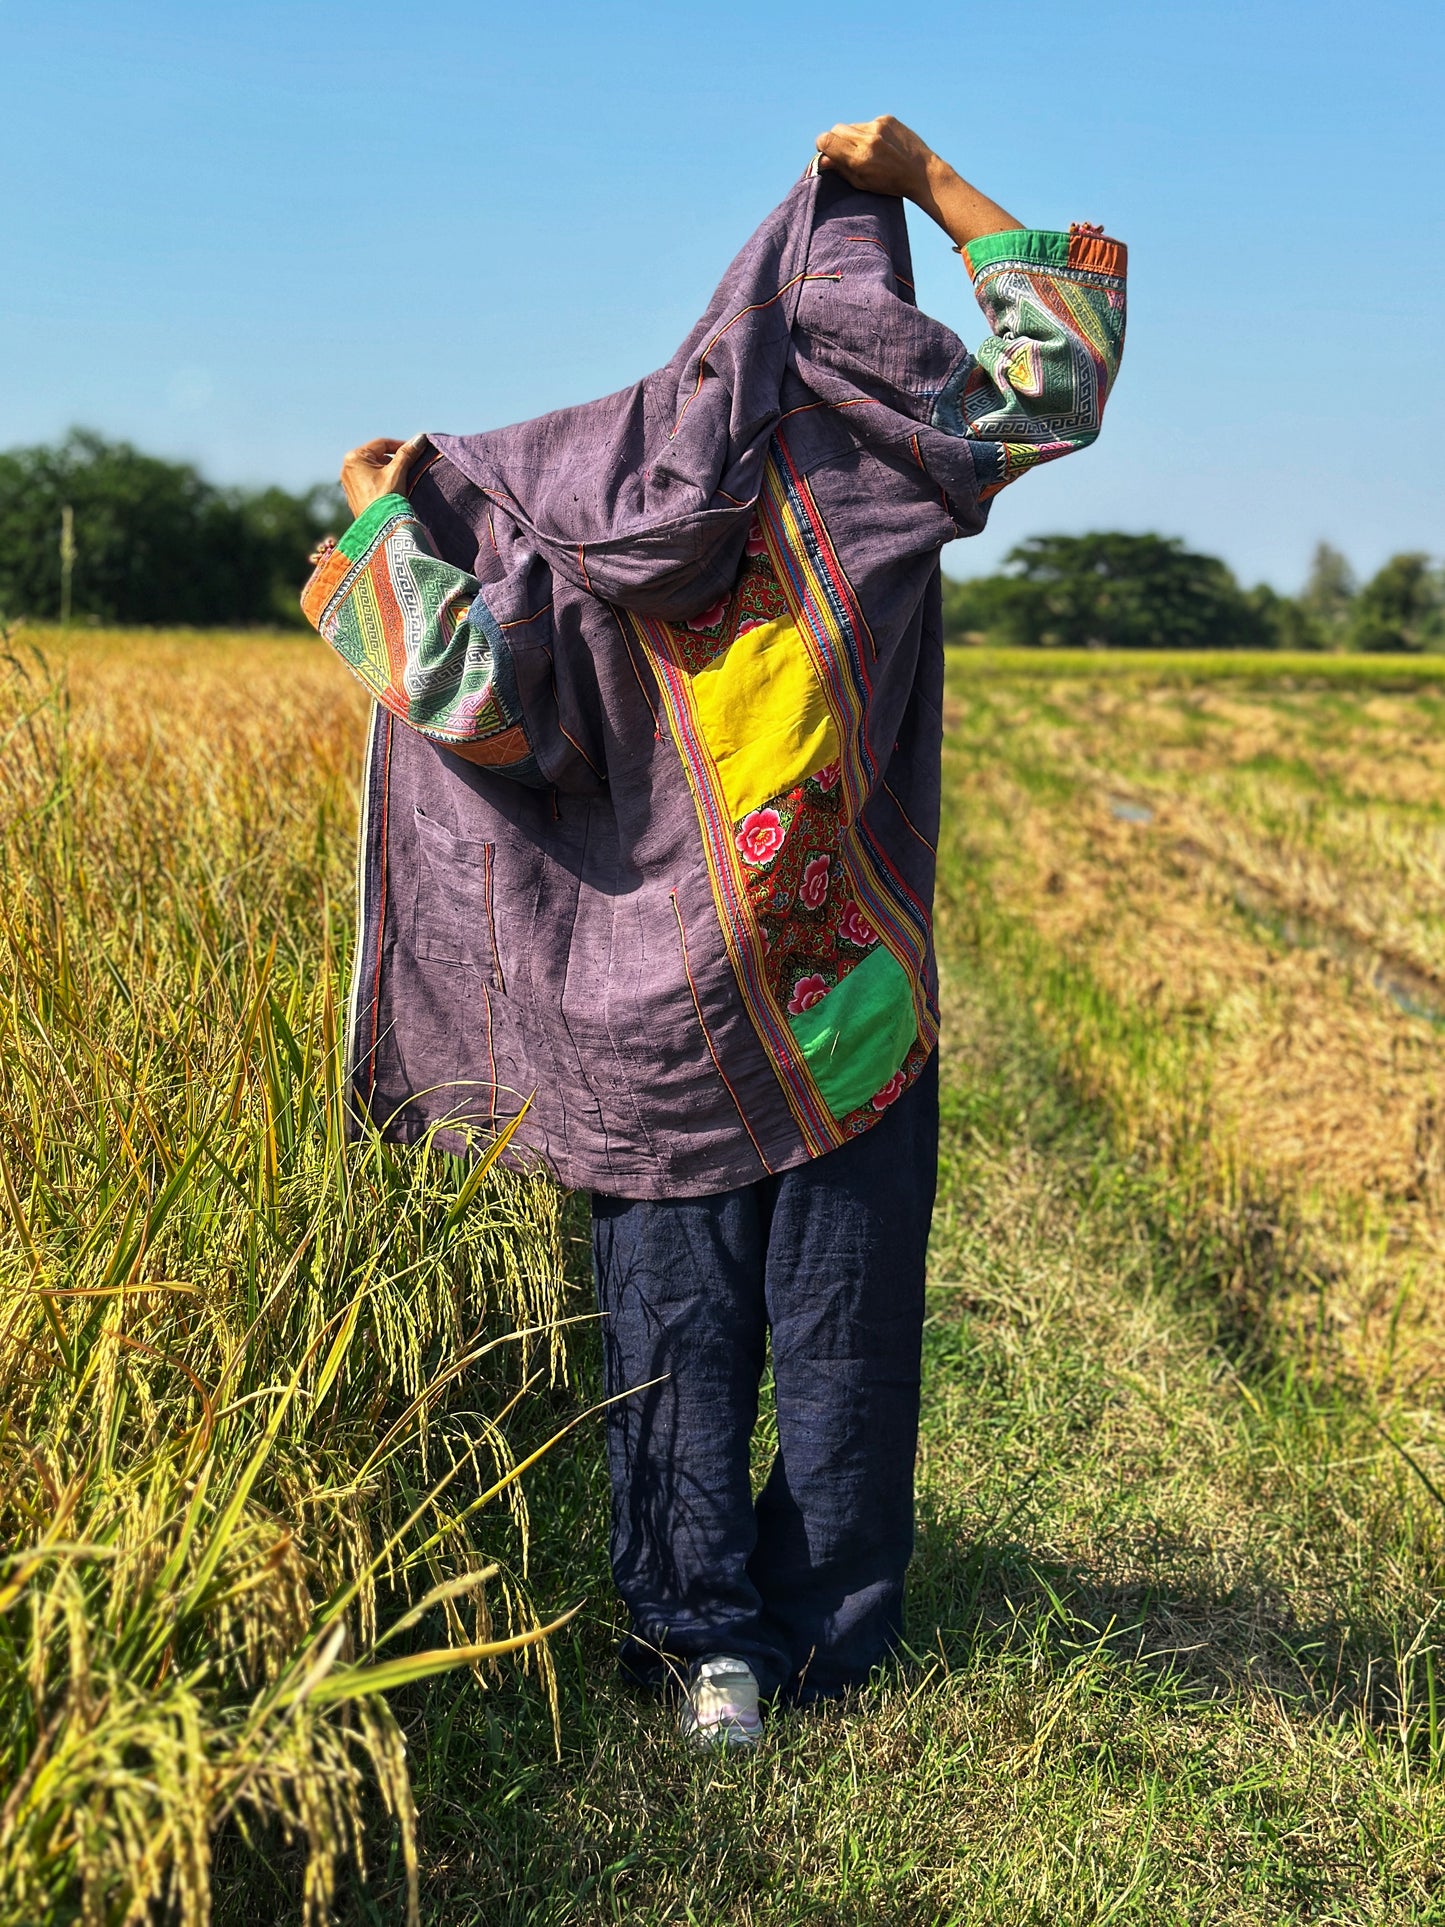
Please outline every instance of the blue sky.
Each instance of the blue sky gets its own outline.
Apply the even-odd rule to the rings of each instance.
[[[998,501],[990,531],[944,557],[956,574],[990,568],[1023,535],[1053,530],[1158,528],[1225,557],[1244,578],[1297,587],[1316,539],[1330,538],[1365,572],[1402,547],[1444,552],[1445,6],[1400,0],[1168,4],[926,4],[737,0],[731,6],[270,0],[0,0],[0,446],[50,438],[77,422],[195,462],[217,480],[303,485],[330,475],[342,450],[371,434],[482,428],[618,387],[666,359],[738,245],[806,163],[816,131],[836,120],[896,112],[1016,215],[1043,227],[1096,219],[1131,246],[1131,333],[1121,380],[1098,448],[1025,479]],[[912,222],[920,301],[968,336],[981,330],[956,257],[922,216]]]

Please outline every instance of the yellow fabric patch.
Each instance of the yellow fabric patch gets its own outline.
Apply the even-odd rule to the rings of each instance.
[[[689,683],[698,726],[717,769],[728,812],[734,822],[756,806],[773,798],[837,758],[840,750],[836,730],[808,652],[790,617],[758,625],[735,639],[711,665],[693,674]]]

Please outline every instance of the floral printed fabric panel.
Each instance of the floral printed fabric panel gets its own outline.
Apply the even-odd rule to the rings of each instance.
[[[712,768],[707,781],[725,811],[731,870],[761,938],[762,973],[769,997],[783,1017],[840,1137],[866,1128],[904,1090],[928,1056],[918,1037],[914,985],[857,900],[857,831],[845,813],[838,725],[779,582],[763,531],[755,521],[735,591],[685,624],[667,628],[668,655],[684,671],[686,705]]]

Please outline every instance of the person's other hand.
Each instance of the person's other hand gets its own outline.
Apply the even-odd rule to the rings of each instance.
[[[403,443],[393,438],[377,438],[355,448],[344,457],[340,472],[340,482],[353,518],[357,517],[373,502],[390,493],[407,494],[412,468],[426,441],[424,434]]]
[[[841,123],[816,138],[820,169],[839,172],[854,188],[879,194],[900,196],[922,203],[929,198],[929,169],[936,157],[921,137],[892,116],[885,115],[863,123]]]

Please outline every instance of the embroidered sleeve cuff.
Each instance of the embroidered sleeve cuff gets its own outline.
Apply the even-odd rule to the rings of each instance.
[[[394,493],[383,496],[368,506],[317,564],[302,590],[300,600],[303,613],[312,626],[322,633],[328,611],[332,610],[338,597],[353,579],[353,573],[397,522],[412,519],[413,512],[406,498]]]
[[[1122,243],[1077,226],[1068,232],[1017,229],[980,237],[959,251],[975,283],[983,274],[1014,266],[1027,270],[1050,272],[1083,272],[1123,278],[1127,264],[1127,250]]]
[[[339,539],[336,549],[350,560],[360,560],[389,523],[399,517],[412,515],[409,501],[400,494],[392,493],[379,498],[368,506]]]

